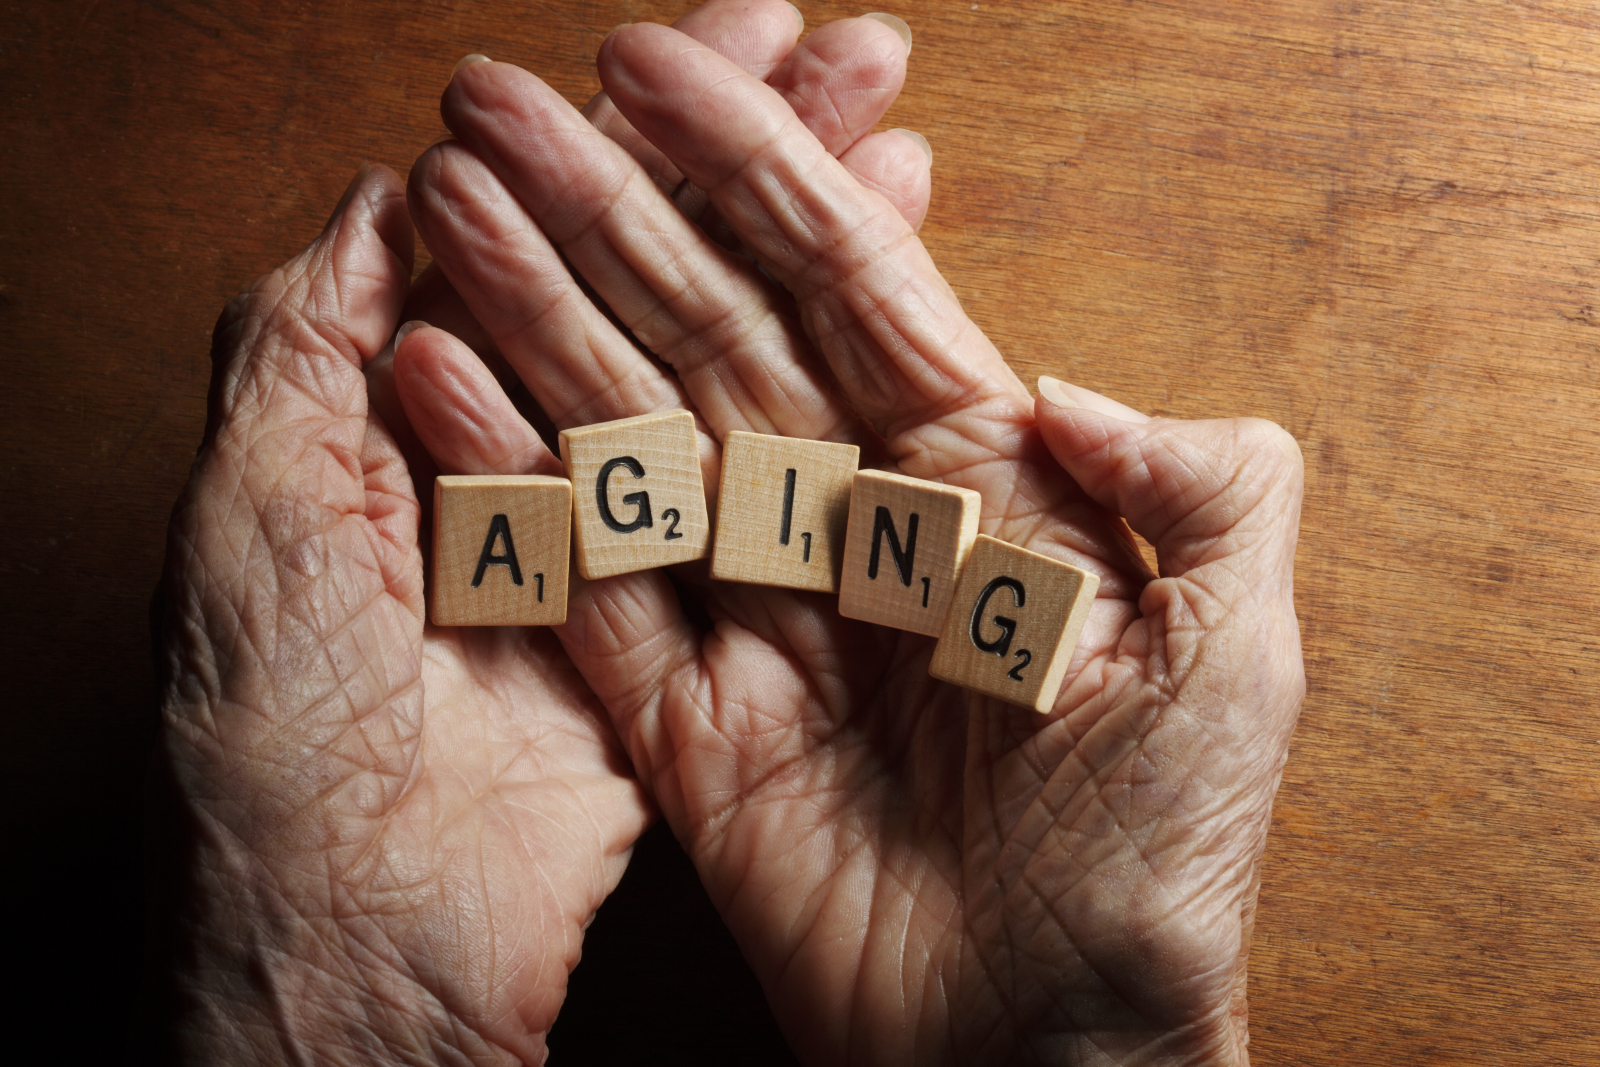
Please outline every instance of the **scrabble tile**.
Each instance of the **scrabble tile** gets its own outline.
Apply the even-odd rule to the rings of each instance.
[[[957,580],[978,532],[981,497],[977,492],[895,474],[871,470],[857,472],[853,482],[838,609],[844,616],[932,636],[941,634]]]
[[[981,534],[966,561],[929,669],[935,677],[1042,712],[1050,712],[1100,581],[1096,575]]]
[[[432,621],[437,625],[554,625],[566,620],[572,486],[565,478],[546,476],[488,476],[438,476],[434,496],[433,570],[430,591]]]
[[[573,487],[575,546],[578,571],[589,580],[703,558],[709,551],[710,531],[693,416],[686,410],[650,414],[560,431],[560,453]]]
[[[717,533],[711,572],[718,579],[837,593],[849,511],[850,494],[859,459],[858,447],[737,431],[729,434],[724,444],[719,496]]]

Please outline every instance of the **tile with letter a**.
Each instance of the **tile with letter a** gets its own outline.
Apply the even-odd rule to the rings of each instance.
[[[577,567],[583,577],[590,580],[703,558],[709,553],[710,531],[693,414],[677,409],[565,430],[559,433],[560,454],[572,483]]]
[[[566,621],[572,487],[566,478],[547,476],[438,476],[434,496],[433,569],[430,588],[431,620],[437,625],[553,625]]]
[[[728,434],[723,451],[716,540],[712,562],[712,576],[719,579],[825,592],[837,592],[849,512],[851,489],[859,461],[859,447],[738,431]]]
[[[958,581],[952,604],[928,671],[933,677],[1043,712],[1051,710],[1099,584],[1098,576],[985,535],[979,535]]]
[[[961,568],[977,536],[981,498],[978,492],[870,469],[858,472],[854,478],[838,608],[840,615],[932,636],[940,635]]]

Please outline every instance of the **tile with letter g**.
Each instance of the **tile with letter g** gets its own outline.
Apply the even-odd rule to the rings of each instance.
[[[1045,713],[1051,710],[1099,584],[1097,575],[985,535],[979,535],[958,581],[948,616],[928,670],[933,677]]]
[[[677,409],[560,431],[560,453],[573,487],[573,517],[577,566],[583,577],[590,580],[703,558],[709,551],[710,531],[693,414]]]

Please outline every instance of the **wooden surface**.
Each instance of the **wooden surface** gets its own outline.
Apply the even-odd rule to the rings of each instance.
[[[889,117],[932,142],[935,203],[923,235],[968,308],[1028,380],[1045,371],[1153,411],[1183,416],[1259,414],[1281,421],[1303,442],[1309,466],[1298,588],[1310,686],[1266,856],[1251,975],[1253,1054],[1264,1064],[1594,1064],[1600,1039],[1600,724],[1594,591],[1600,553],[1600,18],[1593,0],[1439,1],[928,0],[895,5],[917,35],[906,96]],[[151,729],[145,607],[158,570],[165,519],[202,429],[209,328],[225,299],[311,238],[363,158],[403,169],[440,128],[436,98],[456,58],[472,50],[528,65],[575,101],[593,91],[592,53],[612,23],[677,15],[681,4],[553,0],[543,3],[1,1],[4,162],[0,167],[0,448],[3,452],[5,636],[4,767],[12,1011],[34,1033],[96,1036],[54,1044],[61,1057],[101,1061],[128,1015],[140,936],[137,797]],[[656,835],[593,928],[553,1049],[579,1063],[653,1047],[656,1061],[765,1062],[750,990],[717,966],[737,968],[675,853]],[[806,1],[811,26],[856,9]]]

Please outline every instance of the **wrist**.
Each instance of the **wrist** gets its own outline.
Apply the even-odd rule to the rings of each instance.
[[[1052,1050],[1035,1049],[1037,1061],[1072,1065],[1079,1067],[1248,1067],[1247,1035],[1242,1016],[1225,1010],[1186,1025],[1167,1028],[1139,1028],[1081,1031],[1056,1042]]]
[[[1023,1043],[1014,1058],[1019,1061],[1058,1064],[1074,1067],[1248,1067],[1249,1059],[1243,1043],[1229,1035],[1218,1038],[1191,1031],[1131,1031],[1089,1031],[1056,1035]]]
[[[406,973],[380,925],[363,916],[341,914],[339,885],[323,876],[317,894],[283,888],[288,880],[305,881],[311,871],[284,872],[253,853],[195,804],[183,801],[172,788],[152,822],[152,918],[142,1045],[163,1063],[257,1065],[316,1063],[353,1065],[384,1063],[520,1064],[526,1060],[489,1041],[426,986],[425,976]]]

